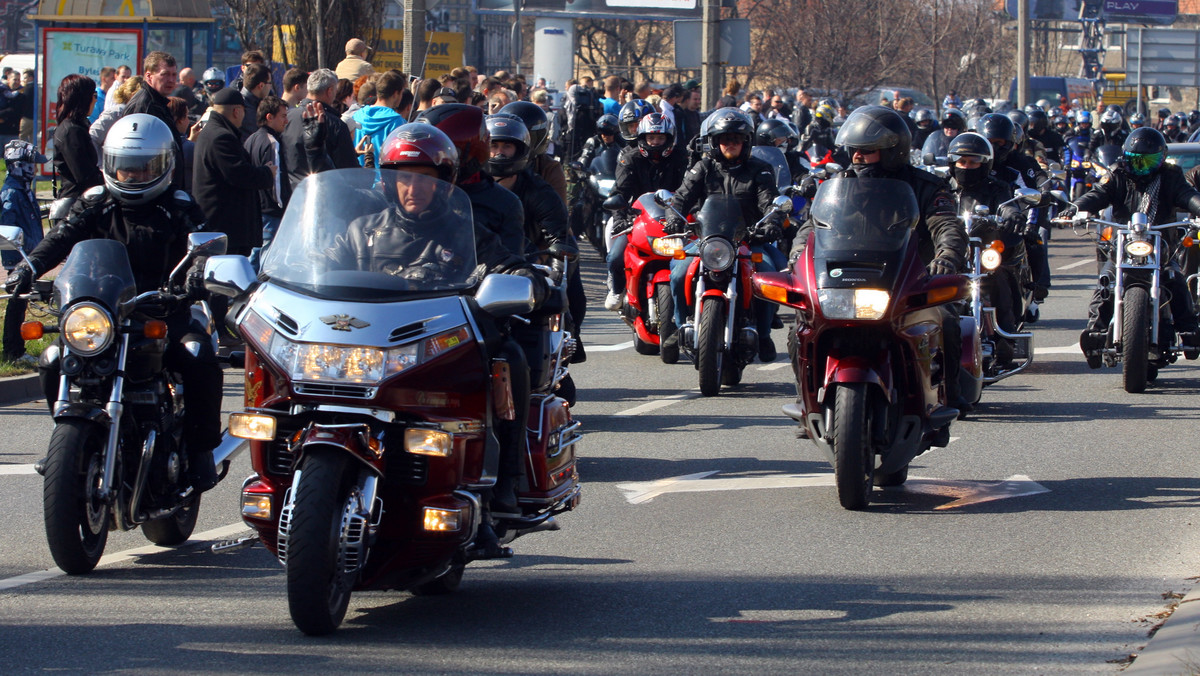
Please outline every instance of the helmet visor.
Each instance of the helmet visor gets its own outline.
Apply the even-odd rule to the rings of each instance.
[[[1165,158],[1165,151],[1151,153],[1136,153],[1126,152],[1124,155],[1132,173],[1138,176],[1145,176],[1154,172],[1160,168],[1164,162]]]
[[[123,154],[104,153],[104,173],[121,186],[133,190],[151,185],[170,171],[172,154],[168,152],[157,152],[150,154],[135,153]]]

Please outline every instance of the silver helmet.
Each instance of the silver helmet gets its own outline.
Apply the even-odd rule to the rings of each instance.
[[[105,185],[115,198],[126,204],[133,205],[146,203],[156,198],[170,187],[176,159],[176,148],[174,135],[164,122],[148,114],[137,113],[122,117],[111,127],[104,142],[102,164]]]

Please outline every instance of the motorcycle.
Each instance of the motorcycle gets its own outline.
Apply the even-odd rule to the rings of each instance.
[[[673,301],[670,289],[670,262],[686,245],[689,239],[684,235],[667,235],[664,230],[666,210],[655,201],[653,193],[646,193],[637,199],[632,209],[634,214],[625,253],[624,266],[626,279],[622,318],[632,328],[634,347],[638,354],[648,355],[659,354],[664,363],[673,364],[678,361],[679,349],[661,349],[661,335],[673,331]],[[615,211],[626,208],[625,199],[615,196],[605,203],[605,208]]]
[[[694,319],[680,327],[680,348],[690,356],[699,374],[699,387],[703,396],[716,396],[722,385],[733,386],[740,382],[743,369],[756,357],[759,337],[754,326],[751,281],[755,263],[761,262],[763,255],[751,252],[744,240],[748,231],[744,228],[740,201],[732,195],[708,195],[695,220],[699,243],[698,254],[691,259],[685,284],[688,305],[694,308]],[[771,211],[752,230],[777,212],[791,212],[791,198],[780,196],[775,199]],[[670,203],[670,193],[660,190],[653,199],[666,209]]]
[[[574,161],[569,167],[580,186],[575,202],[571,208],[572,232],[584,235],[588,241],[602,256],[607,253],[609,240],[605,237],[606,227],[610,220],[600,206],[609,196],[615,184],[615,172],[620,148],[614,145],[602,151],[594,157],[586,168]]]
[[[565,376],[574,344],[563,321],[570,256],[554,248],[548,272],[551,296],[535,313],[530,280],[498,273],[477,281],[471,206],[467,196],[455,186],[420,175],[382,170],[382,183],[376,184],[373,170],[348,169],[314,173],[298,185],[257,278],[246,257],[211,257],[204,272],[207,289],[235,298],[229,314],[245,344],[245,409],[230,415],[230,434],[249,441],[253,471],[242,486],[242,518],[287,569],[287,598],[292,621],[310,636],[332,633],[342,623],[353,591],[399,589],[427,596],[456,590],[469,561],[497,556],[477,536],[486,525],[483,497],[496,484],[500,449],[493,421],[516,419],[510,366],[490,349],[498,341],[496,323],[528,324],[519,340],[529,356],[531,397],[522,450],[524,474],[517,492],[520,516],[492,517],[501,544],[532,532],[558,530],[554,516],[576,507],[581,497],[575,454],[580,426],[555,388]],[[392,236],[388,227],[362,226],[401,212],[437,225],[401,248],[382,250],[376,240]],[[387,260],[381,273],[335,252],[346,238],[364,243],[372,260]],[[387,186],[400,182],[435,198],[424,206],[401,205]]]
[[[1176,361],[1180,355],[1194,360],[1199,354],[1196,348],[1183,345],[1174,330],[1168,296],[1163,298],[1163,274],[1181,274],[1171,268],[1171,263],[1183,248],[1194,245],[1200,219],[1190,219],[1159,225],[1149,225],[1145,213],[1134,213],[1127,224],[1092,217],[1086,220],[1100,229],[1096,236],[1097,244],[1108,260],[1116,262],[1113,278],[1103,273],[1098,281],[1103,294],[1111,294],[1114,302],[1112,318],[1107,328],[1102,355],[1105,366],[1122,365],[1122,386],[1129,393],[1143,393],[1148,383],[1155,381],[1160,369]],[[1180,228],[1186,233],[1172,251],[1161,232]]]
[[[176,265],[163,289],[138,294],[125,245],[115,240],[95,239],[76,243],[54,282],[41,284],[23,298],[50,303],[50,312],[59,318],[58,327],[47,327],[38,321],[22,324],[22,339],[35,341],[47,333],[58,333],[58,339],[40,357],[41,366],[57,364],[61,372],[57,400],[50,403],[54,424],[44,468],[43,505],[47,543],[56,565],[69,575],[85,574],[94,569],[103,554],[110,530],[131,530],[140,526],[149,542],[171,547],[186,542],[196,524],[201,497],[188,482],[189,462],[183,430],[184,406],[181,377],[162,364],[167,347],[167,323],[161,319],[182,304],[190,305],[191,316],[185,341],[216,344],[211,315],[204,301],[195,302],[181,286],[181,278],[196,258],[225,253],[227,237],[219,233],[194,233],[188,236],[187,255]],[[0,227],[0,239],[20,251],[23,238],[19,227]],[[215,457],[222,479],[232,456],[225,454]]]
[[[949,444],[949,427],[960,411],[945,404],[942,305],[967,299],[970,284],[963,275],[929,276],[918,254],[918,237],[913,233],[919,216],[915,194],[907,184],[898,180],[838,177],[822,183],[810,208],[810,218],[817,223],[792,271],[755,274],[753,280],[755,296],[797,310],[795,328],[789,336],[789,351],[798,389],[797,403],[784,406],[784,412],[798,423],[833,465],[839,502],[846,509],[860,510],[868,506],[873,485],[892,486],[906,482],[910,461],[933,446]]]
[[[1069,195],[1071,200],[1077,199],[1090,190],[1097,178],[1092,162],[1086,159],[1087,140],[1078,136],[1070,138],[1064,150],[1064,164],[1068,174]]]

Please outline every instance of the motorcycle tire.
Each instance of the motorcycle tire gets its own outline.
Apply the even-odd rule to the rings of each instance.
[[[874,455],[870,440],[870,425],[867,386],[864,382],[837,385],[833,416],[833,448],[835,459],[835,482],[840,503],[846,510],[861,510],[867,508],[873,483]]]
[[[726,364],[722,374],[722,385],[731,387],[741,383],[744,367],[732,363],[732,359],[726,354]]]
[[[663,340],[675,332],[677,328],[674,323],[673,300],[669,283],[660,283],[655,288],[656,319],[660,341],[659,353],[662,362],[666,364],[677,364],[679,357],[679,349],[678,342],[669,347],[661,347]]]
[[[85,574],[93,570],[103,554],[106,545],[110,520],[109,506],[96,495],[104,463],[105,434],[103,428],[87,421],[68,419],[56,424],[50,439],[43,486],[44,521],[48,545],[56,565],[69,575]]]
[[[168,516],[146,522],[142,526],[142,532],[148,541],[159,546],[173,547],[185,543],[193,532],[198,518],[201,495],[193,495],[174,513]]]
[[[876,473],[874,476],[874,485],[880,487],[890,487],[899,486],[905,483],[908,477],[909,466],[906,466],[892,473]]]
[[[703,299],[696,340],[697,367],[699,372],[699,387],[703,396],[716,396],[721,388],[724,355],[723,343],[726,318],[726,300],[722,297],[711,297]]]
[[[1148,382],[1149,318],[1150,301],[1147,289],[1136,286],[1132,286],[1124,292],[1121,333],[1123,389],[1129,393],[1143,393]]]
[[[344,619],[357,573],[346,573],[340,564],[343,558],[339,550],[343,516],[354,499],[351,494],[357,466],[349,467],[349,456],[343,451],[314,452],[307,456],[302,467],[302,479],[296,491],[289,535],[286,574],[289,611],[295,625],[304,633],[312,636],[329,634],[335,631]]]

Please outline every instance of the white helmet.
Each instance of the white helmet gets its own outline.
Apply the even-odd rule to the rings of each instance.
[[[126,204],[132,205],[143,204],[156,198],[170,187],[176,159],[175,137],[167,125],[157,118],[147,114],[138,113],[124,116],[114,123],[108,133],[103,146],[103,172],[105,185],[115,198]]]
[[[211,93],[218,91],[226,85],[224,73],[219,69],[215,67],[209,67],[203,74],[202,84],[207,91]]]

